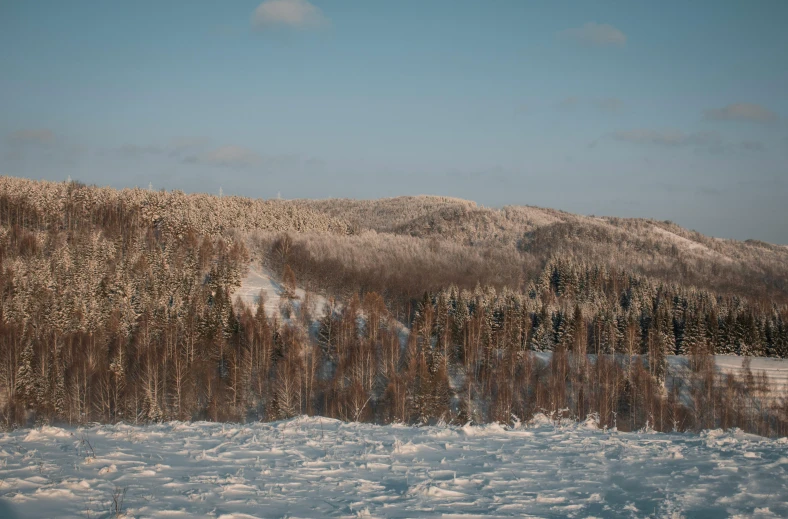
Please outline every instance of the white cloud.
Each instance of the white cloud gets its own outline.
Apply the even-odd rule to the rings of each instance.
[[[328,24],[329,22],[320,9],[306,0],[264,0],[255,10],[252,16],[252,25],[258,29],[265,29],[275,27],[310,28],[317,28]]]
[[[263,157],[251,150],[239,146],[230,145],[217,148],[206,153],[187,157],[184,162],[196,164],[205,164],[215,166],[237,168],[241,168],[259,165],[263,162]]]
[[[561,31],[557,34],[561,37],[572,40],[585,45],[596,46],[625,46],[627,39],[626,35],[620,30],[608,24],[598,24],[594,22],[589,22],[578,28],[573,28]]]
[[[777,114],[758,104],[746,103],[734,103],[721,108],[706,110],[704,113],[704,119],[716,121],[748,121],[765,123],[777,121],[778,117]]]

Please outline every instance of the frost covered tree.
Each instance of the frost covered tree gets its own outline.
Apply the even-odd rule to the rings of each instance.
[[[568,413],[581,418],[593,410],[610,427],[617,412],[633,428],[649,423],[663,429],[686,412],[680,399],[664,388],[667,354],[700,352],[788,355],[788,308],[779,284],[762,281],[782,278],[787,252],[764,244],[711,241],[667,223],[621,219],[593,219],[535,208],[485,209],[467,202],[437,197],[366,201],[268,201],[134,189],[124,190],[0,177],[0,418],[7,428],[28,418],[76,423],[183,419],[242,420],[279,418],[306,412],[350,420],[414,422],[527,419],[536,412]],[[264,298],[249,306],[233,297],[253,256],[293,295],[297,281],[317,300],[326,297],[328,309],[312,317],[307,299],[291,306],[289,316],[267,312]],[[717,411],[740,400],[756,385],[711,382],[697,383]],[[735,404],[730,413],[713,414],[719,425],[781,423],[777,415],[756,420]],[[678,247],[671,233],[713,251],[712,255]],[[619,353],[631,358],[624,366],[586,353]]]
[[[16,378],[16,396],[22,404],[29,408],[33,408],[38,404],[39,388],[41,383],[37,376],[37,372],[34,365],[35,359],[33,345],[32,341],[27,341],[20,355],[20,362]]]

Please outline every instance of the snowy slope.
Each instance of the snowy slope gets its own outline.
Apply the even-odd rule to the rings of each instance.
[[[775,398],[788,397],[788,359],[745,357],[729,355],[715,355],[715,363],[719,372],[723,374],[733,374],[740,378],[743,374],[742,365],[745,359],[750,358],[750,370],[754,376],[762,372],[766,374],[771,392],[771,396]],[[668,375],[681,378],[685,376],[688,370],[688,357],[672,355],[667,357],[668,365]],[[552,353],[548,352],[534,352],[534,356],[543,362],[549,363]],[[626,357],[620,356],[622,362],[626,362]]]
[[[715,355],[715,362],[718,371],[724,374],[733,374],[740,378],[743,374],[742,364],[746,358],[750,358],[750,369],[753,375],[763,372],[768,378],[771,396],[778,398],[784,396],[788,397],[788,359],[745,357],[729,355]],[[687,367],[687,357],[677,356],[668,356],[669,373],[680,375]]]
[[[507,430],[497,425],[478,427],[413,427],[346,424],[327,419],[303,418],[269,424],[172,423],[148,426],[98,426],[85,429],[45,428],[0,434],[0,515],[4,505],[13,507],[18,517],[106,517],[114,488],[127,488],[125,501],[129,516],[141,518],[217,517],[226,519],[286,517],[788,517],[788,442],[732,432],[711,431],[700,435],[605,432],[583,423],[555,427],[542,417],[530,426]],[[83,436],[92,444],[93,452],[82,441]]]
[[[248,306],[255,307],[258,303],[259,298],[261,291],[265,299],[265,307],[266,313],[270,316],[279,311],[279,306],[281,295],[283,289],[279,283],[273,280],[272,276],[266,271],[250,263],[248,272],[240,287],[231,294],[233,301],[238,297]]]
[[[261,291],[265,301],[264,307],[267,315],[271,317],[279,314],[283,288],[269,270],[250,264],[249,270],[240,287],[231,294],[232,301],[239,297],[247,306],[255,308],[258,303]],[[330,302],[323,296],[314,293],[310,293],[311,302],[310,309],[313,319],[324,315],[326,305]],[[400,336],[400,340],[403,346],[406,344],[409,330],[405,325],[398,321],[391,319],[388,326],[395,326]],[[296,292],[297,299],[293,301],[294,306],[300,305],[306,293],[304,289],[297,287]],[[334,303],[333,309],[342,310],[342,303]],[[364,320],[363,311],[359,317]]]
[[[759,372],[764,372],[769,379],[772,390],[774,392],[788,396],[788,359],[764,358],[750,358],[750,369],[754,375]],[[742,372],[742,363],[745,358],[738,356],[716,355],[715,360],[718,369],[724,373],[732,373],[740,376]]]
[[[282,286],[274,277],[271,272],[252,263],[240,287],[231,294],[233,302],[238,296],[247,306],[256,307],[258,302],[261,291],[264,297],[266,314],[270,317],[279,313],[283,290]],[[328,302],[323,296],[312,294],[311,311],[313,315],[323,315],[324,305]],[[297,298],[294,302],[295,306],[304,299],[305,291],[298,287],[295,292]]]

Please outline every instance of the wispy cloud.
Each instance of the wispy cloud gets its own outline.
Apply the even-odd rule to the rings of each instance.
[[[572,109],[576,107],[579,103],[579,99],[573,96],[569,96],[564,98],[558,103],[558,107],[562,109]]]
[[[132,143],[128,143],[109,151],[128,158],[139,158],[147,156],[168,156],[174,158],[181,158],[188,154],[194,154],[207,148],[210,143],[209,139],[202,137],[176,137],[163,144],[158,144],[140,145]]]
[[[600,24],[593,22],[589,22],[580,27],[567,29],[559,32],[558,36],[565,39],[571,40],[584,45],[600,47],[609,46],[613,46],[622,47],[626,45],[627,37],[622,31],[611,25],[607,24]]]
[[[748,140],[743,140],[739,145],[742,150],[751,151],[756,151],[758,152],[763,151],[766,149],[762,142],[758,141]]]
[[[28,128],[15,131],[5,136],[5,150],[3,157],[11,162],[25,160],[35,160],[62,165],[75,165],[88,154],[88,149],[66,136],[59,134],[48,128]]]
[[[22,129],[8,134],[7,139],[11,144],[36,145],[51,145],[55,140],[55,135],[52,130],[44,128],[38,129]]]
[[[257,7],[252,15],[252,24],[254,28],[261,30],[277,27],[286,27],[302,29],[318,28],[329,24],[329,20],[320,9],[306,0],[265,0]]]
[[[196,164],[202,164],[214,166],[233,168],[245,168],[260,165],[263,161],[263,157],[255,152],[244,147],[232,145],[217,148],[201,154],[187,156],[184,160],[185,163]]]
[[[136,158],[148,155],[160,155],[166,152],[163,147],[152,145],[142,146],[134,144],[125,144],[113,150],[119,154],[131,158]]]
[[[696,194],[705,196],[709,196],[714,197],[722,195],[723,191],[717,188],[708,186],[701,186],[696,189]]]
[[[605,113],[613,114],[622,113],[625,109],[625,104],[621,99],[612,97],[608,98],[600,98],[594,99],[582,98],[574,96],[568,96],[559,101],[556,105],[559,109],[566,110],[573,110],[579,108],[592,106]]]
[[[777,114],[759,104],[745,103],[734,103],[721,108],[706,110],[704,113],[704,119],[711,121],[746,121],[764,123],[776,122],[779,118]]]
[[[717,154],[733,152],[759,152],[766,149],[760,141],[745,140],[737,143],[728,142],[715,132],[685,132],[677,130],[632,129],[612,133],[611,137],[616,140],[643,145],[649,145],[670,148],[693,148],[699,151],[704,151]]]
[[[612,137],[617,140],[641,144],[646,144],[670,147],[677,147],[707,145],[720,141],[719,137],[716,133],[710,132],[703,132],[687,133],[677,130],[631,129],[633,130],[618,131],[613,133]]]
[[[206,137],[183,136],[179,137],[175,137],[170,140],[168,144],[169,149],[176,151],[181,151],[198,148],[203,148],[210,145],[210,140]]]
[[[177,160],[184,164],[199,166],[219,167],[235,169],[250,169],[270,171],[293,170],[301,167],[316,168],[322,167],[322,161],[317,158],[305,158],[299,155],[293,154],[266,155],[240,145],[228,144],[220,146],[211,145],[211,141],[203,137],[179,137],[171,139],[166,144],[154,144],[146,145],[128,144],[105,151],[116,156],[132,160],[140,160],[146,158],[154,158],[158,160]]]
[[[623,101],[617,98],[606,98],[594,101],[594,104],[601,110],[608,113],[621,113],[624,109],[624,105]]]

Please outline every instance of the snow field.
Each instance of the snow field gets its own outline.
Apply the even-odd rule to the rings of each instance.
[[[379,426],[305,417],[274,423],[235,424],[174,422],[148,426],[110,425],[81,428],[41,427],[0,434],[0,515],[6,505],[19,517],[108,517],[114,489],[127,489],[125,504],[129,518],[211,517],[228,519],[282,517],[578,517],[788,517],[788,442],[734,432],[709,431],[699,434],[622,433],[598,430],[593,422],[558,424],[539,416],[529,424],[512,429],[495,424],[477,427],[433,427]]]

